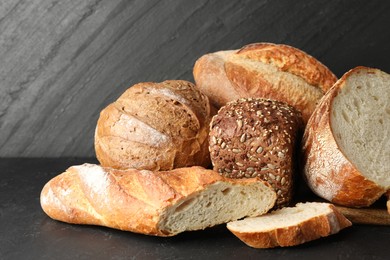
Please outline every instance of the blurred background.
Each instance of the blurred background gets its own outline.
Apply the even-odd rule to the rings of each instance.
[[[184,0],[62,0],[0,0],[0,157],[94,157],[93,137],[100,110],[112,102],[129,87],[139,82],[178,79],[193,81],[192,70],[195,61],[203,54],[220,50],[236,49],[253,42],[270,42],[287,44],[301,49],[315,57],[327,66],[339,77],[350,69],[359,65],[374,67],[390,73],[390,1],[354,1],[250,0],[246,1],[232,0],[228,1]]]

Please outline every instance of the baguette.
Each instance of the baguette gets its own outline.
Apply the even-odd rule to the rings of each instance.
[[[357,67],[346,73],[323,98],[307,124],[303,138],[303,150],[304,176],[309,186],[317,195],[331,202],[349,207],[368,207],[390,189],[390,166],[389,162],[390,152],[390,75],[377,69],[362,67]]]
[[[117,229],[150,235],[161,236],[172,236],[185,231],[203,229],[247,216],[254,216],[263,214],[273,207],[276,199],[276,194],[268,184],[256,179],[234,180],[221,177],[218,173],[199,167],[182,168],[163,172],[131,169],[125,170],[118,170],[91,164],[71,167],[61,174],[49,181],[42,190],[40,200],[42,208],[47,215],[56,220],[76,224],[99,225]]]
[[[250,218],[227,223],[227,228],[242,241],[249,246],[256,248],[265,248],[294,246],[323,237],[325,237],[336,233],[343,229],[353,224],[341,214],[337,210],[332,204],[326,203],[311,202],[309,203],[299,203],[294,207],[286,207],[258,217]]]
[[[245,46],[238,50],[233,50],[221,51],[204,55],[197,60],[193,69],[193,73],[196,85],[200,90],[208,96],[211,102],[218,108],[224,105],[228,102],[239,98],[254,97],[273,99],[284,102],[294,107],[301,112],[305,124],[313,111],[318,101],[324,94],[337,80],[336,76],[325,66],[317,60],[303,51],[287,45],[267,43],[253,43]]]

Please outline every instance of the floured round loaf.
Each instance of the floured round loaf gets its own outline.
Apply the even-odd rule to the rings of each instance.
[[[390,80],[390,75],[377,69],[362,67],[357,67],[346,73],[322,99],[309,121],[306,128],[303,139],[303,152],[305,177],[310,188],[319,196],[335,203],[351,207],[360,207],[369,206],[390,189]]]
[[[325,66],[315,58],[296,48],[287,45],[267,43],[253,43],[245,46],[238,50],[228,50],[207,54],[198,59],[194,66],[193,73],[196,85],[199,89],[209,97],[211,102],[218,108],[224,105],[228,102],[239,98],[252,97],[267,98],[284,102],[294,107],[301,112],[304,122],[306,122],[314,110],[317,103],[324,94],[337,80],[336,76]]]
[[[265,99],[241,99],[230,102],[221,108],[213,118],[210,127],[210,154],[214,170],[225,176],[232,178],[243,178],[258,177],[268,182],[276,190],[278,197],[275,205],[279,207],[290,203],[293,186],[293,176],[295,152],[294,152],[298,139],[302,125],[301,114],[292,107],[282,102]]]
[[[211,119],[209,99],[195,88],[192,83],[180,80],[171,80],[160,83],[147,82],[136,84],[123,93],[116,101],[105,108],[101,113],[97,125],[95,135],[95,149],[97,158],[102,166],[120,169],[131,168],[153,170],[168,170],[176,168],[196,165],[206,167],[210,165],[208,149],[208,140],[209,124]]]

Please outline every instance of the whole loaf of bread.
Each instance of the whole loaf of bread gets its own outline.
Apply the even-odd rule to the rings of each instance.
[[[146,82],[137,84],[129,88],[114,102],[101,111],[95,134],[95,149],[97,158],[102,166],[124,169],[129,168],[156,170],[169,170],[175,168],[197,165],[206,167],[210,165],[208,146],[209,123],[212,117],[208,98],[195,88],[192,83],[181,80],[171,80],[158,83]]]
[[[288,104],[273,100],[254,98],[242,98],[228,103],[220,109],[212,119],[210,126],[210,142],[209,149],[214,170],[227,177],[234,178],[245,178],[258,177],[267,182],[274,188],[278,195],[276,206],[280,207],[288,205],[292,198],[294,172],[296,168],[297,150],[302,131],[302,122],[301,113]]]
[[[218,173],[199,167],[191,167],[176,169],[169,171],[153,171],[132,169],[124,170],[118,170],[90,164],[71,167],[48,182],[42,190],[40,201],[44,212],[53,219],[69,223],[80,224],[99,225],[117,229],[150,235],[161,236],[171,236],[186,231],[204,229],[208,227],[249,216],[254,216],[264,214],[275,204],[276,194],[268,184],[255,179],[239,180],[234,180],[221,177]]]
[[[318,101],[324,94],[337,80],[336,76],[325,66],[313,57],[298,49],[287,45],[267,43],[253,43],[245,46],[238,50],[233,50],[221,51],[204,55],[196,61],[193,71],[195,81],[198,88],[209,97],[211,102],[218,108],[224,105],[228,102],[240,98],[251,97],[268,98],[284,102],[294,107],[301,112],[305,124],[313,111]]]

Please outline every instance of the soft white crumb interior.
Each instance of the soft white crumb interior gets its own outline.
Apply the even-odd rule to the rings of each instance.
[[[224,223],[242,218],[246,216],[257,216],[266,213],[274,205],[276,198],[275,192],[269,187],[261,183],[253,183],[249,185],[236,185],[226,182],[217,182],[206,189],[189,197],[181,201],[174,206],[167,209],[161,218],[160,224],[160,229],[168,231],[170,233],[178,233],[190,230],[199,230],[211,226]]]
[[[291,226],[295,226],[305,221],[313,218],[319,216],[328,214],[332,212],[327,203],[299,203],[294,207],[286,207],[279,210],[274,211],[265,215],[257,217],[246,218],[242,220],[234,221],[227,224],[229,229],[234,230],[241,232],[262,232],[272,230],[279,228],[285,228]]]
[[[345,85],[333,101],[331,122],[332,130],[338,145],[344,154],[357,168],[366,178],[385,188],[390,189],[390,80],[390,75],[382,72],[377,73],[365,73],[353,74],[347,78]]]

